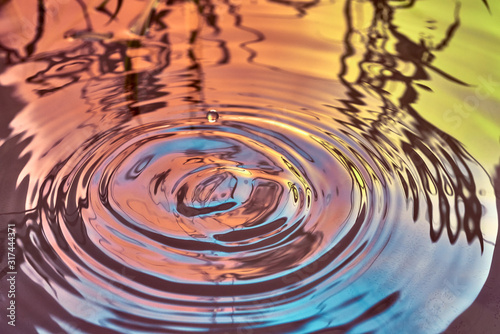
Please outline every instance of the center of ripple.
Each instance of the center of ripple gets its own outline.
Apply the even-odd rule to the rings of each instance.
[[[302,215],[310,204],[310,191],[302,178],[279,153],[264,149],[254,141],[199,133],[195,135],[179,133],[172,136],[167,136],[146,141],[136,146],[133,152],[126,150],[127,156],[119,156],[108,167],[113,166],[109,185],[110,201],[118,214],[133,224],[157,233],[184,239],[189,238],[200,240],[225,242],[230,244],[245,243],[268,237],[286,227],[290,220]]]

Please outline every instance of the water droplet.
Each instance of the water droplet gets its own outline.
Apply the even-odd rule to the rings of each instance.
[[[219,116],[218,112],[214,109],[213,109],[209,111],[206,116],[208,121],[211,123],[212,123],[216,122],[219,118]]]

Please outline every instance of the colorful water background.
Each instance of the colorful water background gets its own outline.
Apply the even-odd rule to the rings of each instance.
[[[208,149],[223,149],[218,138],[238,128],[244,133],[233,132],[235,143],[242,137],[257,139],[258,129],[242,130],[238,126],[251,124],[267,131],[269,139],[292,130],[291,140],[302,144],[303,133],[312,134],[326,151],[321,153],[315,145],[305,142],[306,152],[318,158],[338,147],[356,148],[357,143],[323,140],[321,136],[361,121],[356,134],[385,135],[397,148],[382,148],[383,160],[398,161],[397,154],[408,154],[401,161],[414,164],[413,175],[419,175],[416,157],[432,157],[421,150],[404,150],[400,142],[449,152],[455,162],[464,157],[471,169],[482,211],[480,234],[459,229],[459,242],[444,233],[433,237],[423,211],[411,222],[413,197],[404,194],[404,187],[379,187],[390,191],[390,211],[395,217],[408,209],[406,218],[375,219],[361,241],[374,242],[367,256],[358,258],[359,265],[339,276],[344,289],[334,290],[339,281],[325,273],[304,271],[299,263],[291,267],[286,256],[268,264],[262,257],[251,269],[266,268],[264,276],[243,268],[243,280],[261,279],[264,287],[272,277],[295,272],[288,284],[327,277],[327,283],[315,287],[319,293],[275,298],[257,296],[254,303],[264,310],[243,307],[238,314],[236,301],[229,302],[213,291],[210,302],[204,301],[198,330],[274,332],[352,331],[356,332],[400,329],[403,322],[416,332],[441,332],[475,300],[488,273],[496,231],[495,198],[491,184],[499,158],[498,76],[496,47],[499,35],[498,8],[491,4],[490,13],[482,1],[452,2],[270,2],[210,3],[137,1],[108,3],[69,1],[38,2],[38,7],[6,1],[2,3],[2,99],[8,107],[2,110],[2,184],[0,217],[7,222],[15,221],[19,227],[23,277],[20,286],[26,289],[18,303],[25,306],[23,323],[27,330],[100,332],[104,329],[137,332],[186,330],[194,311],[178,310],[179,323],[156,323],[158,314],[173,312],[153,305],[144,318],[127,323],[119,322],[143,302],[129,304],[132,294],[125,295],[125,286],[138,277],[126,268],[137,267],[132,255],[100,282],[72,262],[58,240],[75,239],[73,251],[80,246],[74,231],[63,229],[68,220],[51,220],[48,195],[55,188],[44,188],[52,174],[55,184],[61,167],[74,155],[79,159],[69,164],[71,170],[89,146],[124,133],[133,137],[175,125],[178,132],[192,133],[188,147],[178,149],[183,152],[204,146],[195,139],[208,129]],[[330,169],[313,186],[337,175],[346,180],[358,177],[357,183],[339,183],[349,192],[373,181],[372,177],[384,179],[375,166],[359,164],[357,173],[346,175],[344,170],[325,160]],[[322,175],[319,170],[309,168],[297,155],[275,149],[272,154],[296,157],[290,164],[305,167],[273,181],[296,180],[288,194],[307,194],[304,174]],[[297,249],[315,245],[309,259],[321,259],[342,235],[337,234],[344,221],[340,219],[321,244],[307,243]],[[359,196],[342,196],[326,217],[349,215],[341,209],[362,201]],[[203,126],[205,114],[212,107],[220,111],[220,121],[212,127]],[[48,309],[36,311],[26,304],[44,295]],[[228,281],[213,270],[203,278],[217,285]],[[450,168],[443,173],[460,180],[467,174]],[[38,238],[57,249],[53,260]],[[172,275],[167,280],[191,281],[187,274]],[[50,224],[61,225],[63,236],[51,231]],[[52,273],[34,264],[41,262],[56,268]],[[377,207],[377,198],[385,200],[374,190],[371,205]],[[134,207],[132,211],[146,217],[150,211]],[[133,195],[136,185],[116,192]],[[160,145],[151,151],[169,153],[171,149]],[[397,167],[384,177],[388,180],[397,176]],[[311,217],[311,213],[292,211],[299,217]],[[83,259],[93,260],[84,246]],[[288,151],[303,147],[287,143]],[[80,201],[77,216],[86,208]],[[240,164],[241,173],[252,168]],[[414,187],[424,195],[429,189]],[[231,268],[232,285],[237,271]],[[219,179],[223,186],[229,172]],[[41,20],[40,2],[46,13]],[[106,302],[119,305],[108,309]],[[90,268],[91,275],[102,269]],[[154,276],[166,279],[159,271]],[[154,167],[152,176],[162,168]]]

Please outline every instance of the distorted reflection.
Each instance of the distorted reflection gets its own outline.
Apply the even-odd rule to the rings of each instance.
[[[352,125],[362,130],[370,129],[364,139],[374,145],[393,145],[416,166],[417,176],[404,167],[397,174],[404,189],[406,199],[412,203],[414,220],[419,216],[422,203],[427,203],[425,213],[430,224],[430,237],[434,242],[443,234],[447,234],[450,242],[455,243],[463,230],[470,242],[477,238],[483,248],[483,236],[481,230],[481,204],[477,197],[477,189],[471,169],[478,168],[477,164],[456,140],[423,119],[413,107],[418,97],[415,85],[429,89],[421,83],[429,79],[428,71],[434,71],[459,84],[464,84],[458,79],[433,67],[432,60],[450,41],[459,25],[460,1],[448,1],[427,3],[420,1],[402,4],[398,1],[352,1],[347,8],[350,17],[348,31],[345,38],[348,52],[344,55],[341,79],[349,89],[350,100],[344,100],[345,108],[337,108],[352,117]],[[363,95],[367,92],[371,95],[381,100],[381,112],[364,109]],[[396,142],[392,136],[388,138],[383,134],[391,132],[398,134]],[[368,13],[373,20],[363,20],[358,17]],[[423,15],[411,15],[411,11],[417,11]],[[454,210],[461,210],[458,215]],[[417,191],[418,187],[425,191]]]
[[[8,129],[0,131],[1,161],[13,161],[0,198],[11,198],[0,208],[0,218],[17,223],[19,283],[27,288],[17,298],[25,332],[183,333],[188,332],[324,333],[341,332],[386,333],[390,332],[435,333],[442,331],[475,300],[489,272],[496,237],[498,220],[491,177],[458,140],[424,118],[418,110],[419,91],[439,92],[435,77],[465,88],[469,82],[435,64],[461,27],[462,1],[438,1],[352,0],[348,1],[142,0],[45,0],[13,2],[0,0],[0,68],[1,96],[8,94],[11,112],[4,115]],[[43,311],[29,301],[43,298]],[[487,2],[477,1],[476,6],[488,11]]]

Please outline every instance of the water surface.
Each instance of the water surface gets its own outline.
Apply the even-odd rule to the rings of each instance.
[[[87,1],[51,0],[28,6],[29,1],[1,1],[0,93],[7,106],[0,131],[2,178],[0,217],[17,227],[18,313],[22,333],[175,333],[198,332],[229,333],[439,333],[473,303],[488,276],[497,235],[498,216],[491,174],[498,159],[500,121],[490,109],[498,105],[497,74],[487,68],[498,56],[485,44],[498,42],[499,26],[484,27],[479,22],[496,22],[499,13],[482,1]],[[457,57],[457,48],[469,55]]]

